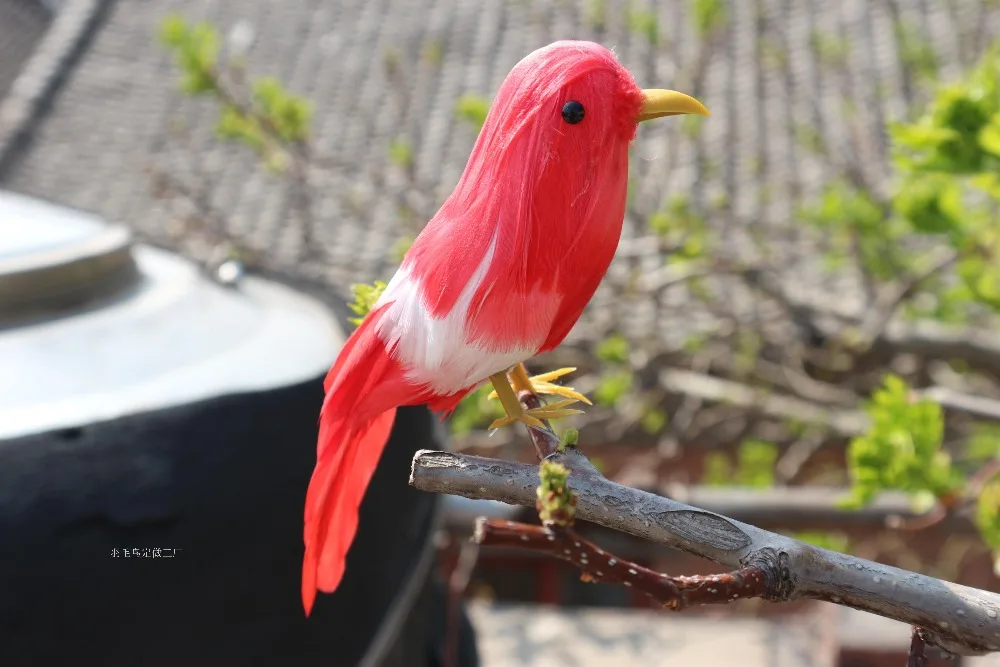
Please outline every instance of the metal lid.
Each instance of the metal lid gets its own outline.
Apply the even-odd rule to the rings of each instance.
[[[248,274],[224,285],[210,279],[200,265],[172,252],[131,242],[126,231],[70,209],[0,192],[0,440],[79,426],[236,393],[267,391],[301,382],[320,382],[344,341],[344,333],[334,314],[321,302],[277,282]]]
[[[140,279],[132,253],[132,236],[126,228],[110,225],[85,213],[0,190],[0,326],[31,318],[60,315],[86,306],[99,299],[113,295],[135,284]]]

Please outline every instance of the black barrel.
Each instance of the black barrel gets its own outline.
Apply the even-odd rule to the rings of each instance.
[[[84,245],[101,261],[81,264],[80,235],[65,234],[65,219],[33,256],[45,265],[38,298],[26,300],[22,289],[3,290],[14,278],[27,285],[25,251],[17,263],[0,264],[0,563],[0,665],[280,665],[429,667],[441,664],[446,612],[442,590],[434,575],[433,539],[440,513],[438,497],[413,490],[407,483],[411,456],[418,448],[441,448],[446,444],[438,421],[424,408],[401,408],[384,455],[362,505],[360,526],[339,591],[319,597],[311,618],[303,617],[300,588],[304,496],[314,463],[323,376],[337,346],[324,347],[326,311],[280,285],[250,277],[226,288],[203,278],[191,279],[179,297],[177,276],[165,267],[182,259],[137,246],[116,230],[120,242],[109,241],[108,229],[93,225]],[[33,202],[0,198],[0,218],[30,208],[34,225],[41,213],[71,214]],[[459,667],[477,664],[471,629],[464,618]],[[312,339],[300,337],[310,317],[319,329]],[[95,290],[80,289],[89,267]],[[247,369],[247,359],[259,357],[260,374]],[[190,329],[177,323],[182,312],[192,315]],[[316,359],[308,358],[309,339],[315,341]],[[172,326],[179,333],[163,338],[156,335]],[[144,368],[149,358],[170,360]]]

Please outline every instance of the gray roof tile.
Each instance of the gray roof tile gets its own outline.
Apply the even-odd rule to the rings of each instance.
[[[30,56],[48,27],[50,20],[50,12],[42,3],[35,0],[0,0],[0,99],[4,96],[15,78],[19,74],[24,63]]]
[[[83,22],[79,34],[63,26],[60,40],[87,45],[76,62],[48,54],[49,69],[36,62],[32,76],[69,70],[45,111],[28,127],[29,143],[15,144],[1,114],[12,105],[10,95],[0,103],[0,186],[89,210],[163,240],[182,207],[155,200],[147,168],[164,169],[205,191],[214,208],[225,212],[230,232],[290,273],[319,275],[346,294],[349,283],[389,277],[392,243],[409,231],[398,210],[404,200],[423,218],[431,215],[458,179],[476,134],[453,115],[454,102],[466,92],[491,96],[511,66],[531,50],[557,38],[592,38],[614,48],[641,84],[692,88],[714,112],[695,139],[685,135],[677,121],[642,126],[635,148],[635,210],[627,215],[625,240],[645,236],[643,216],[681,192],[703,207],[724,193],[730,202],[731,213],[708,215],[727,240],[723,251],[748,254],[747,230],[767,229],[787,257],[791,283],[851,298],[851,276],[833,282],[811,270],[806,235],[788,224],[797,206],[831,177],[834,164],[858,164],[876,184],[887,176],[885,120],[904,116],[913,97],[896,50],[892,6],[908,24],[930,36],[945,74],[953,77],[1000,33],[1000,10],[983,0],[855,0],[833,3],[822,0],[730,0],[728,26],[705,51],[704,78],[692,83],[689,71],[704,49],[692,32],[687,2],[639,3],[656,11],[663,39],[655,46],[626,26],[626,2],[609,2],[604,28],[586,19],[587,4],[555,1],[469,3],[452,0],[256,0],[151,0],[141,3],[113,3],[102,21]],[[290,194],[243,149],[213,140],[214,105],[177,94],[171,60],[154,39],[160,19],[172,11],[214,21],[225,32],[240,23],[254,34],[248,65],[254,74],[274,74],[315,103],[315,148],[341,165],[315,176],[315,237],[327,252],[320,264],[303,263],[301,225]],[[692,326],[711,318],[693,309],[682,288],[670,291],[655,308],[649,297],[623,288],[636,272],[649,273],[662,262],[656,254],[634,257],[619,257],[576,336],[616,326],[680,341],[684,334],[667,326],[680,308]],[[822,67],[812,45],[816,33],[848,39],[847,69],[841,74]],[[410,187],[387,151],[395,138],[407,138],[413,146],[415,183]],[[57,21],[98,8],[104,0],[68,0]],[[831,148],[833,158],[814,154],[801,140],[808,131],[817,132]],[[857,100],[856,122],[852,127],[844,102],[847,95]],[[424,54],[439,49],[440,63]],[[48,36],[43,49],[59,48]]]

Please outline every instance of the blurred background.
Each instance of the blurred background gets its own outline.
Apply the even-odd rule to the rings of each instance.
[[[518,59],[555,39],[590,39],[612,48],[642,86],[678,89],[702,100],[713,114],[643,124],[632,148],[626,226],[615,261],[586,313],[560,349],[529,364],[530,371],[575,366],[570,382],[596,405],[558,427],[580,429],[580,446],[610,478],[828,547],[996,592],[1000,534],[1000,221],[1000,4],[992,0],[497,0],[0,0],[0,662],[13,665],[125,664],[522,665],[900,665],[905,658],[910,629],[898,623],[823,603],[764,604],[759,601],[666,614],[630,590],[586,584],[561,561],[468,546],[473,517],[485,514],[537,521],[532,511],[417,493],[406,485],[410,457],[418,448],[443,448],[532,462],[534,453],[518,429],[485,430],[501,408],[478,391],[443,425],[423,409],[403,410],[367,500],[344,587],[303,620],[298,593],[302,503],[314,458],[321,380],[348,331],[457,181],[498,85]],[[580,531],[623,557],[675,574],[714,573],[716,565],[594,526]]]

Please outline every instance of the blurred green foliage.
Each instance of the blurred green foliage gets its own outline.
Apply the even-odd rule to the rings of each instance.
[[[645,433],[652,436],[661,433],[667,426],[669,418],[665,410],[655,406],[650,405],[646,405],[642,413],[640,420],[640,425]]]
[[[490,108],[490,103],[488,99],[478,95],[468,94],[463,96],[456,102],[455,113],[457,117],[472,124],[477,130],[481,130],[484,124]]]
[[[289,93],[279,81],[272,77],[262,77],[248,81],[249,92],[245,100],[240,99],[223,83],[222,72],[226,64],[219,62],[221,40],[217,28],[206,22],[191,23],[179,15],[173,14],[160,23],[159,39],[173,54],[175,64],[181,73],[181,90],[192,96],[213,96],[220,105],[219,117],[216,124],[216,133],[220,138],[241,143],[255,151],[269,169],[280,172],[286,169],[291,158],[288,152],[290,145],[305,142],[308,138],[313,106],[306,99]]]
[[[399,167],[408,168],[413,164],[413,148],[411,144],[408,140],[401,138],[396,138],[389,144],[389,152],[390,160]]]
[[[904,67],[912,69],[916,75],[924,79],[933,79],[937,74],[939,66],[938,57],[931,42],[922,36],[916,28],[907,22],[901,20],[894,23],[894,32],[900,61]]]
[[[822,548],[843,553],[847,553],[850,547],[850,541],[848,536],[842,532],[834,531],[799,531],[790,536],[793,538],[813,545]]]
[[[976,425],[965,447],[965,457],[967,461],[980,464],[1000,456],[1000,425],[986,423]]]
[[[587,0],[584,10],[584,14],[583,18],[584,24],[595,30],[602,31],[606,28],[607,4],[607,0]]]
[[[850,507],[860,507],[870,502],[880,490],[892,489],[939,499],[946,498],[961,488],[964,481],[952,463],[951,457],[942,448],[944,425],[943,410],[935,402],[916,398],[904,380],[894,375],[886,375],[883,387],[874,392],[866,409],[872,424],[866,433],[851,440],[848,447],[848,467],[852,482],[851,495],[843,504]]]
[[[829,268],[839,268],[852,257],[856,246],[860,259],[867,271],[884,280],[888,280],[899,274],[900,267],[905,265],[906,258],[898,240],[906,233],[897,221],[887,220],[884,209],[870,194],[841,182],[835,182],[827,187],[817,203],[805,206],[800,212],[801,219],[816,226],[825,233],[832,247],[825,258]]]
[[[992,550],[994,555],[994,570],[998,571],[1000,564],[1000,478],[994,477],[984,484],[976,504],[975,517],[975,523],[983,539]],[[996,573],[1000,576],[1000,572]]]
[[[385,282],[381,281],[376,281],[372,284],[356,284],[352,285],[352,292],[354,296],[354,301],[349,304],[349,308],[359,317],[349,319],[356,326],[361,324],[361,323],[381,296],[387,286]]]
[[[609,407],[615,407],[632,390],[634,382],[634,373],[628,364],[629,358],[629,345],[627,339],[619,333],[614,333],[598,343],[595,347],[595,355],[602,363],[604,367],[598,378],[598,384],[594,392],[594,399],[597,404]]]
[[[480,428],[484,428],[497,419],[505,416],[505,411],[498,400],[488,400],[487,397],[494,388],[488,383],[471,393],[459,402],[449,421],[451,432],[456,435],[464,435]]]
[[[645,38],[652,45],[657,45],[660,40],[660,34],[658,18],[655,9],[644,9],[629,5],[626,11],[626,18],[630,31]]]
[[[716,241],[716,236],[711,230],[706,219],[695,211],[688,198],[682,195],[675,195],[670,198],[665,207],[653,213],[649,218],[647,223],[651,231],[659,235],[673,251],[668,262],[681,262],[704,258]]]
[[[933,298],[921,300],[931,307],[916,307],[912,297],[903,311],[913,316],[931,317],[949,322],[964,321],[976,307],[1000,313],[1000,225],[996,224],[1000,203],[1000,60],[995,48],[963,80],[939,87],[924,113],[911,122],[892,123],[889,128],[893,144],[893,161],[897,176],[889,199],[881,203],[872,194],[842,182],[831,183],[817,202],[802,209],[802,218],[830,236],[832,242],[826,263],[835,267],[847,262],[856,246],[858,260],[865,271],[883,282],[918,273],[929,260],[912,242],[924,238],[936,240],[954,252],[955,273],[960,282],[927,279],[914,291]]]
[[[221,42],[217,29],[208,22],[190,23],[180,15],[175,14],[166,18],[161,24],[159,34],[160,41],[173,51],[175,65],[182,73],[181,89],[194,95],[212,92],[214,85],[214,78]]]
[[[735,486],[755,488],[766,488],[774,485],[775,477],[775,467],[778,457],[778,447],[773,443],[749,438],[741,443],[737,452],[735,463],[730,456],[722,452],[711,452],[706,457],[702,483],[712,486]]]
[[[601,373],[597,386],[594,392],[594,399],[598,404],[610,407],[616,406],[630,392],[633,387],[634,378],[631,370],[623,369],[612,369]]]
[[[692,19],[698,35],[703,38],[724,26],[727,21],[726,4],[724,0],[690,0]]]
[[[629,356],[629,345],[627,339],[619,333],[614,333],[598,343],[595,348],[595,355],[600,361],[611,364],[623,364],[628,362]]]
[[[837,35],[817,30],[810,35],[810,43],[820,62],[829,67],[842,67],[846,65],[849,49],[849,44],[847,40]]]

